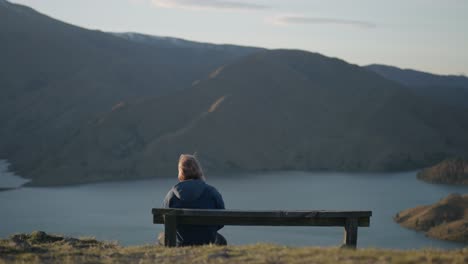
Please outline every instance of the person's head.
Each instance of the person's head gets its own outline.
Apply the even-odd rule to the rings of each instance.
[[[178,177],[179,181],[191,180],[196,179],[205,180],[204,174],[200,164],[194,155],[186,154],[182,154],[179,159],[178,166]]]

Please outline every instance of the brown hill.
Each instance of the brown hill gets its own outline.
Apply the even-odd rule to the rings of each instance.
[[[412,93],[409,89],[358,66],[310,52],[286,50],[267,51],[260,49],[227,45],[213,45],[134,34],[111,34],[81,28],[55,20],[26,7],[2,1],[0,7],[0,120],[0,158],[9,159],[19,174],[34,180],[30,183],[38,185],[67,184],[94,181],[159,177],[176,174],[175,163],[181,152],[197,152],[208,171],[293,169],[298,170],[400,170],[420,168],[438,162],[447,157],[468,154],[468,113],[452,106],[442,105]]]
[[[95,30],[89,30],[71,25],[54,19],[25,6],[2,1],[0,9],[0,158],[8,158],[19,173],[26,176],[50,154],[58,151],[71,139],[88,120],[122,102],[138,101],[148,97],[155,97],[167,94],[190,86],[192,82],[206,75],[218,67],[260,49],[246,47],[199,44],[186,41],[185,46],[175,45],[171,39],[156,39],[150,43],[137,41]]]
[[[394,219],[402,226],[419,231],[424,231],[428,236],[440,239],[466,243],[468,243],[468,195],[452,194],[432,205],[421,206],[414,208],[405,210],[397,214]]]
[[[211,172],[237,170],[315,170],[319,169],[342,170],[404,170],[426,166],[455,153],[464,153],[468,148],[468,139],[464,136],[468,130],[468,118],[463,118],[466,114],[432,104],[412,94],[406,88],[359,67],[339,60],[308,52],[292,50],[276,50],[261,52],[220,68],[188,90],[136,104],[128,104],[104,115],[80,129],[79,133],[59,152],[51,154],[31,175],[34,179],[33,184],[60,184],[115,179],[129,179],[149,177],[160,177],[176,174],[176,162],[179,154],[197,152],[206,168]]]
[[[431,167],[425,169],[418,173],[417,178],[432,183],[453,184],[468,185],[468,160],[461,158],[454,158],[445,160]]]

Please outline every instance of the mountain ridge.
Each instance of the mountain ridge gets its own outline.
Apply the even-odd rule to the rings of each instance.
[[[468,88],[468,77],[464,75],[446,75],[430,73],[413,69],[407,68],[399,68],[399,67],[381,64],[372,64],[364,66],[364,67],[381,75],[389,79],[397,81],[405,85],[412,86],[427,86],[431,85],[438,86],[444,85],[445,86],[453,86],[464,87]]]
[[[437,104],[442,104],[448,107],[454,107],[463,108],[463,111],[468,110],[468,77],[460,75],[440,75],[428,73],[410,69],[402,69],[392,66],[374,64],[372,65],[365,66],[365,68],[378,74],[385,78],[399,83],[409,88],[412,92]]]
[[[145,98],[155,97],[189,87],[195,81],[220,66],[238,58],[238,54],[215,50],[168,47],[164,49],[155,48],[151,45],[137,43],[100,31],[83,29],[54,19],[25,6],[8,3],[0,7],[0,85],[2,89],[0,99],[0,120],[3,124],[0,133],[0,156],[9,159],[19,174],[26,175],[40,163],[44,156],[57,151],[77,133],[82,123],[122,102],[138,101]]]
[[[467,149],[468,143],[462,135],[465,130],[456,126],[453,122],[460,114],[444,112],[442,116],[438,116],[439,107],[430,104],[412,93],[406,87],[387,80],[377,74],[335,58],[329,58],[319,54],[295,50],[269,50],[253,54],[216,70],[189,89],[142,103],[130,105],[109,114],[103,122],[83,129],[83,136],[74,139],[72,144],[56,155],[64,160],[62,166],[51,169],[54,159],[43,164],[42,169],[36,172],[36,184],[64,183],[57,179],[66,172],[74,178],[79,178],[80,173],[87,175],[87,180],[162,177],[176,173],[175,163],[180,153],[197,153],[208,173],[236,171],[289,170],[308,170],[387,171],[419,168],[438,161],[448,155],[454,155]],[[440,134],[446,129],[454,132],[448,144]]]
[[[113,180],[124,180],[164,176],[176,173],[175,163],[180,153],[197,153],[208,172],[280,170],[404,170],[428,166],[450,156],[466,154],[468,144],[465,136],[468,129],[466,113],[459,106],[440,103],[434,96],[422,96],[415,90],[362,67],[316,53],[297,50],[270,50],[248,47],[187,42],[181,47],[159,37],[139,35],[143,40],[128,39],[128,34],[123,36],[80,28],[43,15],[29,8],[30,15],[0,7],[0,84],[2,88],[0,100],[0,157],[10,160],[13,168],[20,175],[33,180],[31,185],[54,185]]]
[[[162,46],[171,44],[182,48],[203,48],[208,49],[221,50],[233,52],[238,52],[242,54],[246,54],[251,53],[255,51],[260,51],[265,49],[263,48],[249,46],[228,44],[216,44],[207,42],[203,42],[193,41],[181,38],[174,37],[145,34],[134,32],[109,32],[113,35],[122,38],[137,42],[151,44],[162,45]]]

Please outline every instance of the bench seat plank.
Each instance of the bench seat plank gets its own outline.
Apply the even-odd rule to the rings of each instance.
[[[346,218],[353,217],[368,217],[372,216],[372,211],[340,211],[318,210],[311,210],[307,211],[303,210],[292,211],[270,210],[261,211],[231,210],[207,209],[196,209],[154,208],[152,211],[153,215],[161,215],[171,213],[171,214],[187,216],[211,216],[234,217],[270,217],[293,218],[303,217],[304,218],[333,218],[342,217]]]
[[[259,218],[251,217],[236,217],[214,216],[184,216],[177,218],[177,223],[180,224],[203,225],[224,225],[247,226],[345,226],[346,218],[294,218],[290,217],[286,218],[272,217],[263,217]],[[363,227],[369,227],[369,218],[362,217],[358,219],[358,226]],[[164,224],[164,218],[155,215],[153,223],[158,224]]]

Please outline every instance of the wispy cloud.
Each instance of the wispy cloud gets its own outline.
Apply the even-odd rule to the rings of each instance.
[[[223,0],[151,0],[152,4],[159,7],[170,8],[198,9],[213,9],[236,10],[259,10],[268,9],[269,6],[258,4],[245,2],[241,1]]]
[[[284,16],[279,16],[268,19],[268,22],[279,25],[301,24],[334,25],[340,25],[357,27],[362,28],[375,28],[376,24],[370,22],[357,20],[353,20],[333,18],[315,17],[296,15],[282,15]]]

